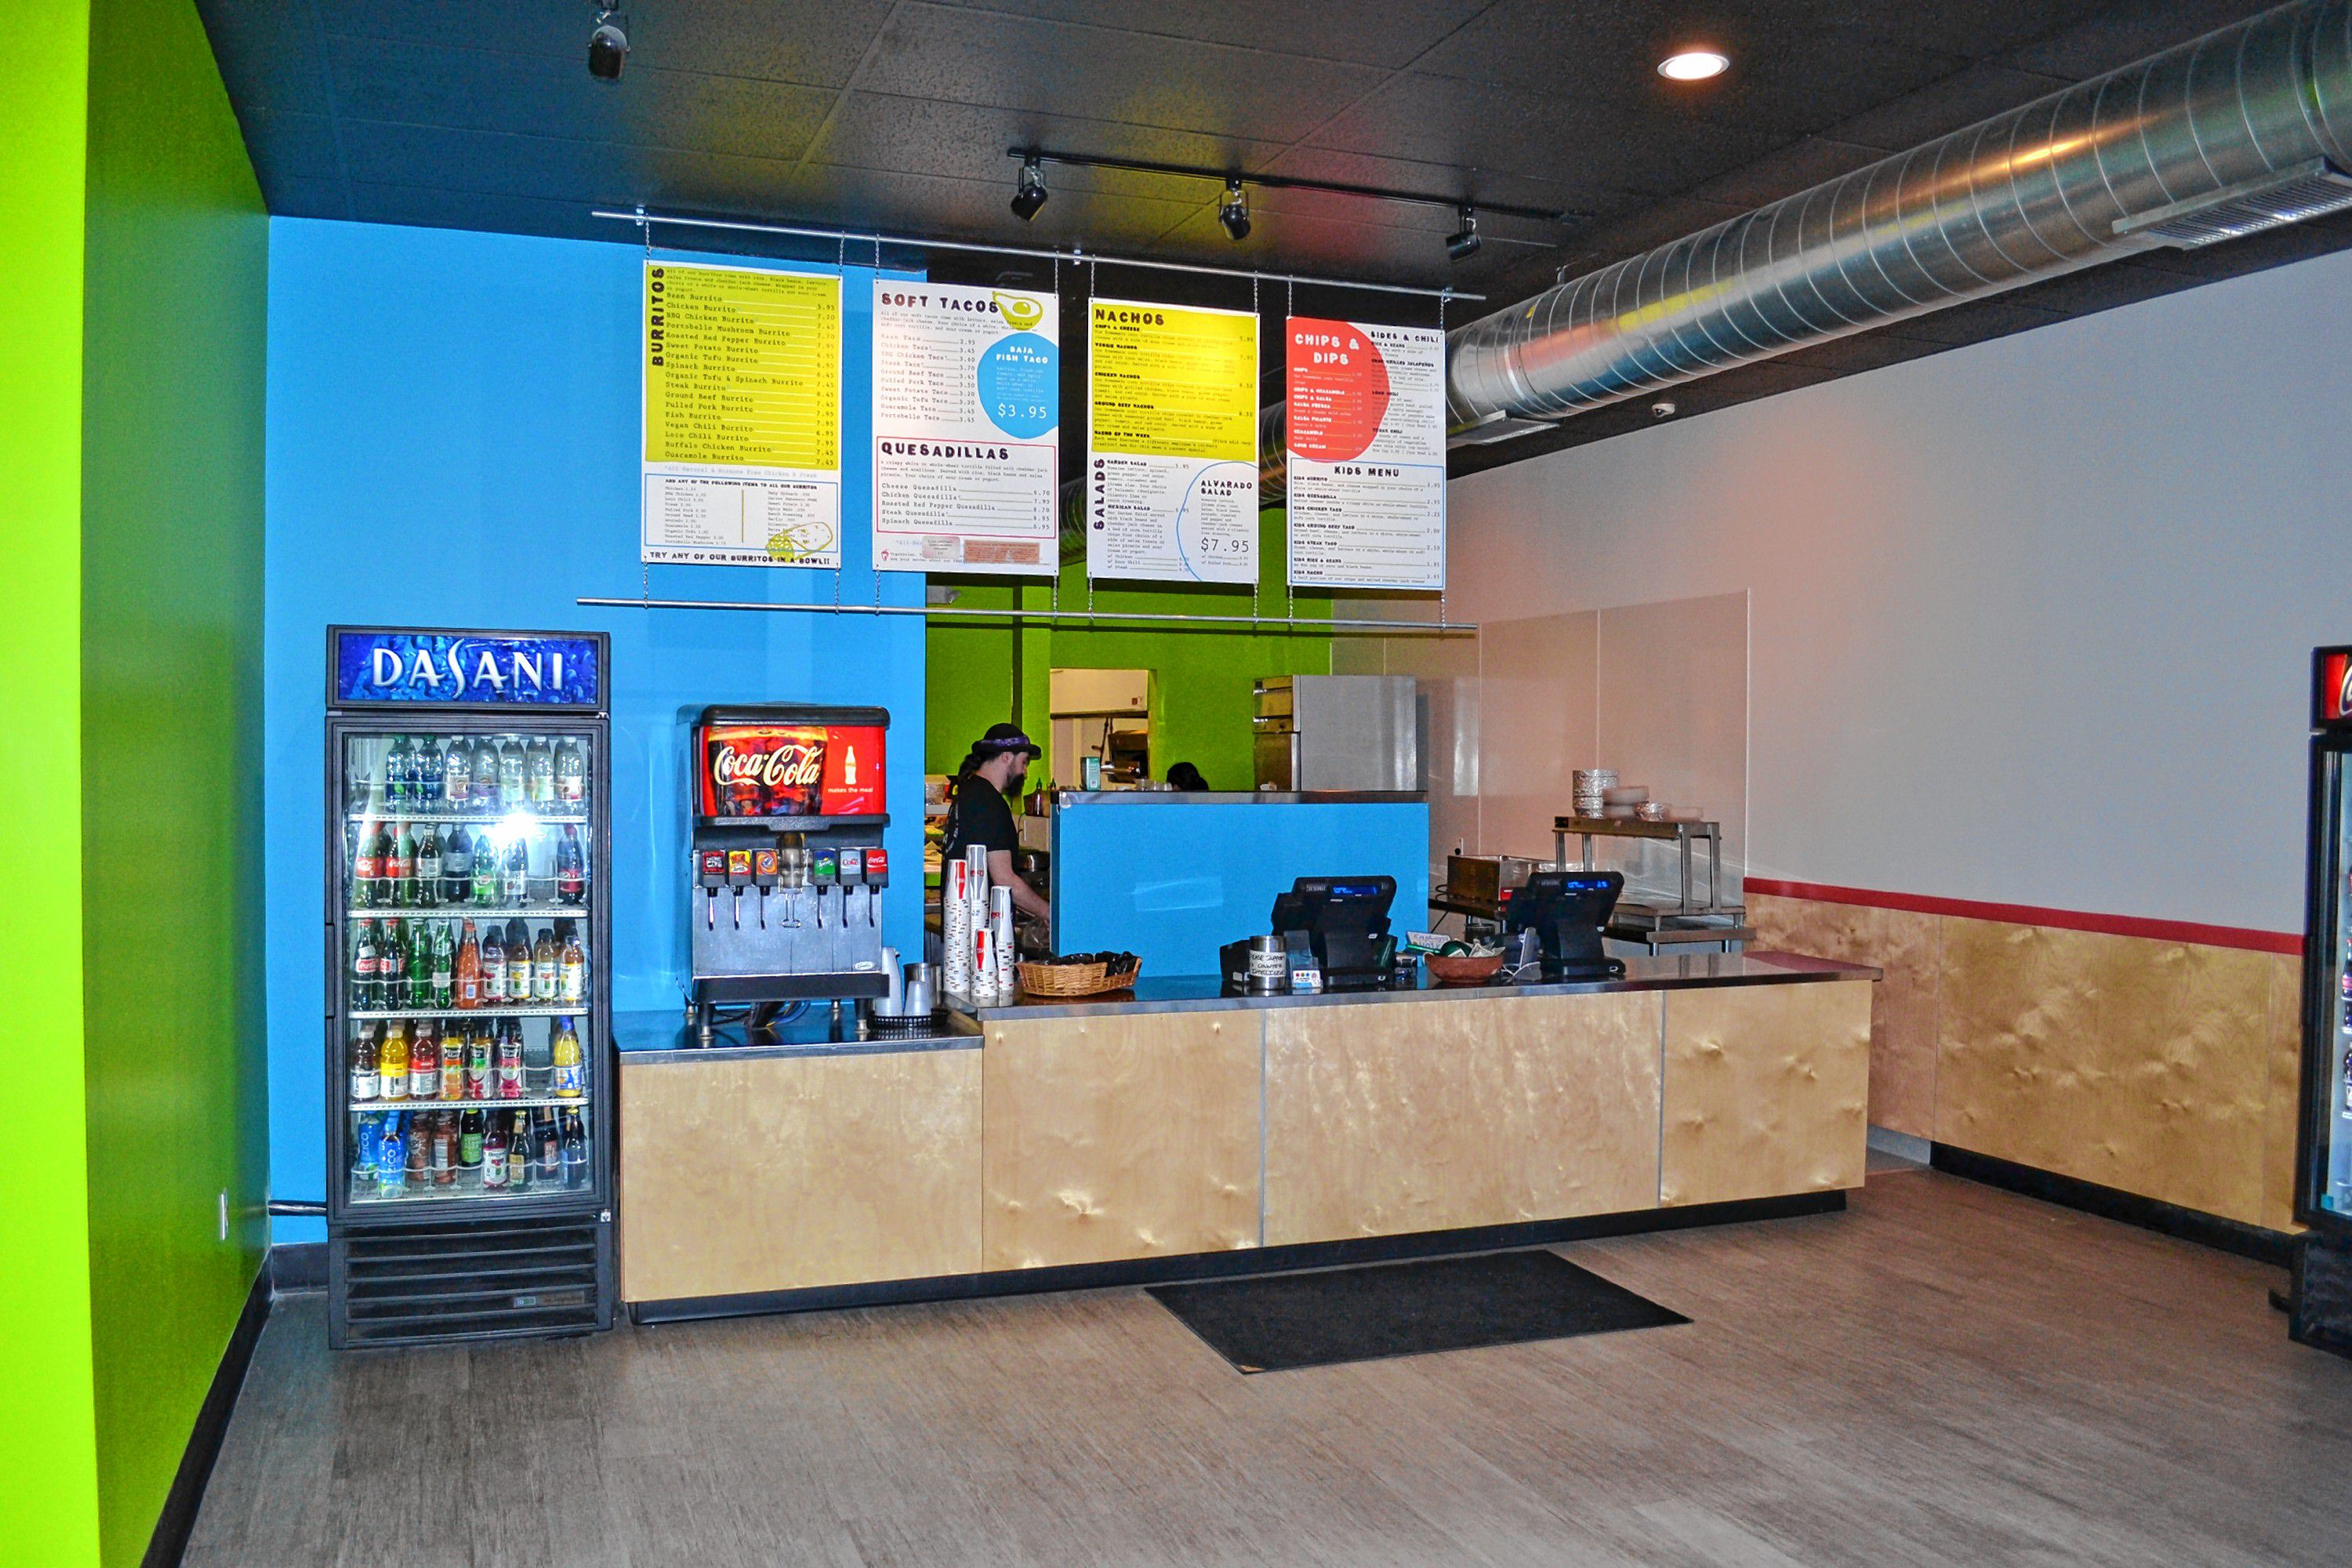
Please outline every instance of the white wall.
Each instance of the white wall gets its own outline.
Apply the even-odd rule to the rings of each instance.
[[[2322,258],[1842,380],[1454,481],[1451,614],[1493,621],[1746,590],[1750,595],[1749,875],[2282,931],[2300,929],[2308,650],[2352,636],[2352,253]]]

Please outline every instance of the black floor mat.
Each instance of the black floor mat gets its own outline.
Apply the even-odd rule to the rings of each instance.
[[[1684,1323],[1691,1321],[1542,1249],[1149,1288],[1149,1293],[1240,1371],[1249,1373]]]

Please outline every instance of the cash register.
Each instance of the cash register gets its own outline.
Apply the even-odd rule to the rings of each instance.
[[[1537,963],[1543,981],[1610,979],[1626,973],[1622,961],[1604,955],[1601,934],[1623,887],[1622,872],[1540,870],[1531,873],[1524,885],[1511,892],[1505,911],[1506,931],[1519,938],[1518,963]]]
[[[1329,990],[1375,989],[1392,984],[1395,945],[1388,917],[1397,887],[1394,877],[1378,876],[1297,879],[1290,891],[1276,895],[1270,923],[1289,950],[1293,990],[1298,990],[1302,967],[1318,978],[1320,988]]]

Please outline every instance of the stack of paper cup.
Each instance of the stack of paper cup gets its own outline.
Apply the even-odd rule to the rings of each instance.
[[[946,992],[961,996],[968,995],[971,988],[971,962],[973,943],[970,925],[969,864],[961,857],[943,865],[941,893],[943,980]]]
[[[992,937],[988,923],[989,883],[985,847],[971,845],[965,852],[968,864],[965,883],[967,908],[964,922],[970,935],[968,943],[971,963],[969,995],[975,1004],[992,1005],[1000,1000]]]
[[[997,994],[1000,1004],[1011,1004],[1017,999],[1012,889],[1007,886],[991,889],[989,920]]]

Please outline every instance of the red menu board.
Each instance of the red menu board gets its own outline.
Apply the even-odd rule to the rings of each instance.
[[[719,724],[701,726],[698,749],[701,761],[698,808],[703,816],[723,818],[877,816],[886,812],[885,731],[878,727],[818,724]]]

